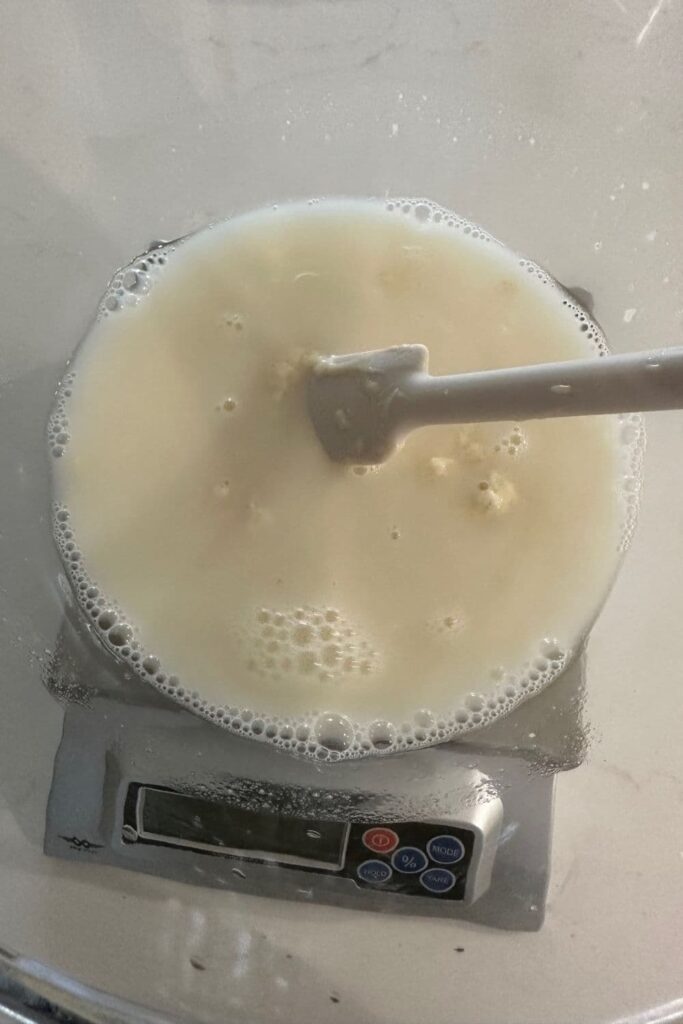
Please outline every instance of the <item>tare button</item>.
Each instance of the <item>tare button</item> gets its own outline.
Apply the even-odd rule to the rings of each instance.
[[[387,881],[391,878],[393,873],[391,867],[385,862],[377,860],[367,860],[358,866],[356,872],[358,878],[365,882],[373,884],[380,884]]]
[[[427,852],[431,860],[438,864],[454,864],[459,862],[464,856],[465,851],[463,843],[457,837],[450,835],[441,835],[431,838],[427,844]]]
[[[396,871],[405,874],[416,874],[422,871],[427,867],[428,861],[423,851],[416,847],[405,846],[400,848],[393,854],[391,862]]]
[[[450,871],[444,868],[430,868],[422,873],[419,880],[423,888],[428,892],[437,895],[444,894],[449,891],[454,887],[456,880],[455,875]]]
[[[384,854],[389,854],[398,846],[399,838],[397,834],[391,829],[384,827],[374,827],[365,831],[362,836],[363,845],[368,849],[375,853]]]

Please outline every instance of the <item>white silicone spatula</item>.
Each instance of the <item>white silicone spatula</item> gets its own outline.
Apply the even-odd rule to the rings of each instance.
[[[412,344],[356,354],[317,357],[307,380],[307,409],[319,439],[331,460],[370,464],[384,462],[409,431],[425,425],[493,421],[520,421],[544,418],[683,408],[683,347],[639,353],[445,376],[432,376],[427,372],[428,350],[424,345]]]

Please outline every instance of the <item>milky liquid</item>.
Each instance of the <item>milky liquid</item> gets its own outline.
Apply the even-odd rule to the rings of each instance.
[[[317,201],[261,211],[213,227],[139,260],[116,277],[60,391],[49,431],[55,469],[55,534],[82,606],[111,650],[164,691],[222,725],[305,754],[336,758],[430,743],[492,720],[560,672],[607,593],[634,519],[642,429],[639,417],[598,417],[538,422],[433,427],[415,432],[386,464],[375,468],[334,465],[323,451],[307,418],[303,386],[311,353],[343,353],[418,341],[429,346],[431,373],[443,374],[605,354],[600,330],[543,273],[455,215],[423,202]]]

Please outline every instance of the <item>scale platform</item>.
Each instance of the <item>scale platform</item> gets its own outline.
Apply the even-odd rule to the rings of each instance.
[[[87,635],[79,619],[66,617],[46,679],[50,692],[65,705],[63,733],[55,759],[43,845],[47,854],[88,864],[103,863],[198,885],[396,913],[449,915],[504,929],[533,930],[541,927],[549,878],[554,775],[581,762],[585,745],[581,721],[584,659],[578,656],[556,682],[500,722],[459,741],[396,755],[327,764],[297,758],[258,741],[231,735],[178,706],[118,667]]]

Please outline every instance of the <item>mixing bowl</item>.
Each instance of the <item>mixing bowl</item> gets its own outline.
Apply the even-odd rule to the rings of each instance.
[[[303,894],[296,903],[211,889],[94,864],[92,850],[80,846],[78,862],[44,856],[45,811],[66,708],[88,700],[88,685],[64,658],[59,676],[52,674],[69,598],[50,533],[45,422],[64,363],[91,320],[93,301],[112,270],[155,239],[179,237],[212,220],[281,199],[331,195],[425,195],[485,226],[589,302],[616,352],[679,343],[683,302],[680,196],[683,149],[680,49],[683,13],[672,0],[610,0],[600,6],[577,0],[567,4],[385,0],[177,0],[139,5],[68,0],[8,0],[0,10],[3,190],[0,204],[3,331],[0,347],[0,681],[0,944],[4,947],[1,1018],[44,1020],[52,1003],[68,1006],[85,1020],[330,1020],[466,1022],[674,1021],[683,1015],[677,939],[682,899],[680,861],[681,714],[683,497],[675,459],[683,422],[678,412],[650,416],[640,526],[612,594],[590,638],[586,698],[580,696],[587,761],[559,778],[552,873],[544,928],[512,935],[476,922],[331,908]],[[539,696],[542,720],[552,721],[552,686]],[[530,793],[547,760],[528,759]],[[541,737],[519,736],[514,742],[532,747]]]

